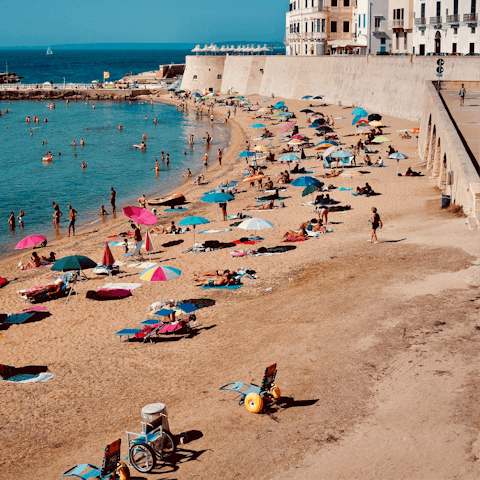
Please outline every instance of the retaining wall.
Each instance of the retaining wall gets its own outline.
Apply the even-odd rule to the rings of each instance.
[[[433,83],[426,82],[424,88],[422,116],[418,144],[420,157],[427,163],[427,169],[431,171],[431,176],[438,179],[438,187],[450,195],[452,203],[461,205],[467,215],[480,220],[480,178],[464,145]]]
[[[323,94],[327,103],[341,102],[345,105],[361,106],[368,111],[419,121],[422,113],[425,80],[435,80],[438,57],[430,56],[319,56],[312,57],[290,56],[186,56],[186,67],[182,88],[193,90],[202,90],[209,87],[226,94],[230,87],[241,94],[258,94],[270,97],[272,93],[276,96],[287,98],[299,98],[308,94]],[[480,57],[462,57],[444,57],[444,75],[442,80],[455,81],[480,81]],[[193,75],[197,75],[197,80],[193,82]],[[217,75],[222,75],[222,80],[217,79]]]

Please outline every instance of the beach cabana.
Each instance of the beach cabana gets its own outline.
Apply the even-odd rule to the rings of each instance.
[[[197,44],[194,49],[191,50],[191,52],[196,54],[197,56],[198,54],[198,53],[202,51],[202,49],[199,44]]]

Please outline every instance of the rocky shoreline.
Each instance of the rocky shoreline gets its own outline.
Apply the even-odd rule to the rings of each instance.
[[[72,90],[46,90],[40,89],[22,90],[0,90],[0,100],[78,100],[82,99],[99,100],[135,100],[140,96],[156,95],[158,92],[144,89],[140,90],[106,90],[102,89],[88,90],[70,89]]]

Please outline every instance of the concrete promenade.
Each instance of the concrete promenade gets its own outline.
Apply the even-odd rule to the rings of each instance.
[[[440,92],[447,105],[448,109],[461,133],[475,158],[478,164],[480,164],[480,91],[467,91],[464,106],[460,107],[460,98],[457,91],[449,90]]]

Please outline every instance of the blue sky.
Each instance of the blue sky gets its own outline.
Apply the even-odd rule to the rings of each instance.
[[[288,0],[143,0],[139,1],[127,0],[76,0],[15,0],[1,3],[2,19],[0,34],[0,46],[36,46],[66,44],[105,43],[204,43],[241,40],[264,41],[282,41],[285,30],[285,14],[288,8]]]

